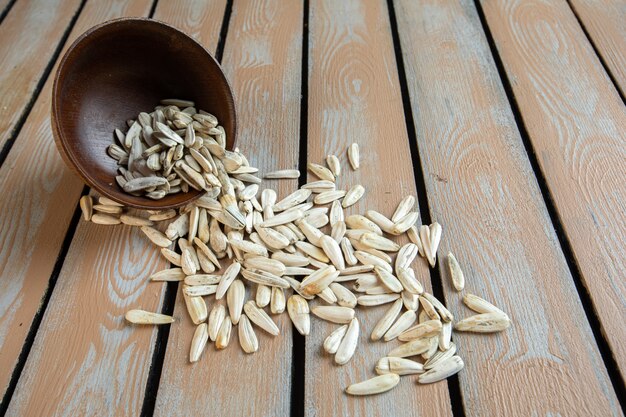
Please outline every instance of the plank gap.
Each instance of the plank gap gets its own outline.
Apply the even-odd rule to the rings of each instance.
[[[298,164],[300,175],[298,182],[299,188],[307,182],[308,130],[308,71],[309,49],[309,25],[310,5],[309,0],[304,0],[303,5],[302,40],[301,88],[300,126]],[[299,333],[292,324],[292,373],[291,396],[290,417],[296,417],[303,416],[305,412],[305,387],[306,351],[306,338]]]
[[[608,76],[619,95],[623,103],[626,104],[626,100],[623,92],[621,88],[614,75],[607,64],[604,58],[593,39],[590,35],[587,29],[575,7],[572,5],[571,0],[566,0],[572,12],[581,28],[589,43],[593,49],[601,64],[605,72]]]
[[[579,266],[575,259],[571,245],[565,233],[564,228],[559,217],[545,177],[539,166],[536,154],[532,145],[516,99],[499,53],[484,14],[480,1],[474,0],[478,15],[503,86],[525,149],[540,190],[543,199],[558,240],[583,308],[613,387],[617,395],[622,411],[626,412],[626,388],[615,359],[607,341],[602,331],[602,326],[588,291],[583,282]]]
[[[222,59],[229,26],[233,5],[233,0],[228,0],[225,9],[221,27],[218,43],[215,54],[215,59],[221,64]]]
[[[4,19],[8,14],[17,0],[10,0],[6,5],[2,11],[0,13],[0,25]]]
[[[417,136],[410,98],[398,28],[397,20],[393,0],[387,0],[387,6],[389,15],[391,32],[402,99],[407,132],[414,174],[421,220],[423,225],[432,223],[432,217],[429,209],[424,172],[422,168],[421,160],[417,144]],[[458,374],[447,379],[452,413],[454,417],[466,417],[459,383]],[[433,295],[446,304],[443,288],[442,278],[439,269],[440,262],[437,267],[429,270]]]
[[[36,102],[61,53],[74,26],[85,5],[87,0],[82,0],[80,5],[70,21],[69,25],[64,32],[41,76],[37,83],[35,88],[29,100],[26,104],[23,111],[0,152],[0,167],[4,163],[12,147],[20,133],[25,123],[27,118]],[[0,22],[3,20],[7,13],[4,13],[0,18]],[[16,2],[14,1],[11,5]]]
[[[36,314],[34,315],[32,323],[23,345],[9,383],[0,403],[0,416],[4,416],[7,410],[30,352],[44,315],[67,254],[75,233],[77,226],[82,214],[80,209],[77,205],[73,215],[62,244],[56,261],[50,277],[48,287],[45,292],[40,306]],[[85,185],[81,195],[88,194],[89,188]]]

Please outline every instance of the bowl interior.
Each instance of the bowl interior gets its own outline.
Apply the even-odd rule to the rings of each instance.
[[[91,186],[101,193],[121,203],[138,208],[168,208],[182,205],[196,198],[200,193],[194,191],[169,195],[160,200],[132,196],[124,192],[115,182],[118,165],[105,151],[113,141],[113,130],[118,128],[125,132],[129,129],[125,120],[136,118],[140,111],[150,112],[163,98],[178,98],[195,101],[197,109],[208,111],[216,116],[225,130],[229,149],[233,149],[236,132],[235,105],[231,89],[218,63],[201,45],[180,31],[163,23],[148,19],[119,19],[96,27],[85,33],[69,48],[58,69],[53,90],[52,121],[56,141],[65,160]]]

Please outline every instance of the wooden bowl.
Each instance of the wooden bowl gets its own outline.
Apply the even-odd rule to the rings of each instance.
[[[198,108],[214,114],[225,129],[228,149],[233,149],[236,137],[236,115],[234,99],[230,86],[218,63],[206,49],[186,34],[164,23],[144,18],[121,18],[91,28],[73,43],[62,58],[55,77],[52,95],[51,123],[56,144],[65,162],[89,185],[105,196],[125,205],[143,209],[162,209],[183,206],[201,195],[197,190],[169,195],[158,201],[125,193],[115,180],[118,165],[107,153],[107,148],[114,140],[114,129],[129,130],[125,120],[136,118],[141,111],[151,112],[161,99],[174,98],[193,100]]]

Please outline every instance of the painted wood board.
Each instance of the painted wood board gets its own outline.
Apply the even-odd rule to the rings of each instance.
[[[626,375],[626,347],[624,343],[626,310],[626,187],[626,108],[571,11],[564,2],[532,1],[484,2],[484,10],[508,76],[513,80],[512,87],[535,154],[566,236],[581,274],[582,283],[589,293],[603,332],[613,353],[622,377]]]
[[[450,250],[455,254],[466,275],[466,293],[473,293],[492,301],[510,315],[514,325],[504,333],[489,335],[455,333],[453,337],[465,362],[465,368],[459,375],[462,401],[466,416],[572,414],[621,415],[621,410],[603,364],[525,151],[473,2],[469,1],[451,2],[436,0],[406,1],[396,0],[395,7],[420,155],[431,216],[443,225],[443,235],[439,253],[439,262],[447,304],[457,319],[473,314],[461,302],[461,295],[453,289],[441,260]]]
[[[597,50],[604,60],[609,70],[617,83],[622,95],[626,95],[626,23],[626,3],[621,0],[569,0],[570,4],[588,33]]]
[[[79,8],[81,0],[35,0],[33,1],[18,1],[11,9],[0,26],[0,96],[0,149],[4,146],[7,140],[14,135],[17,123],[22,118],[36,91],[36,88],[53,56],[57,46]],[[0,12],[5,6],[0,5]]]
[[[273,1],[234,2],[224,50],[222,66],[234,90],[238,114],[238,136],[236,144],[249,159],[251,165],[259,168],[261,173],[280,168],[298,168],[299,135],[303,4],[299,1],[287,3]],[[182,295],[178,294],[174,315],[181,317],[181,324],[171,328],[155,410],[156,415],[180,414],[185,415],[290,415],[292,372],[292,341],[291,324],[286,313],[274,318],[282,333],[277,337],[272,337],[255,327],[260,350],[252,355],[245,354],[239,345],[237,329],[233,329],[229,346],[220,352],[210,345],[197,364],[188,364],[190,345],[195,327],[188,318]],[[297,188],[297,180],[285,181],[264,181],[260,188],[271,187],[282,197]],[[215,34],[206,30],[210,26],[204,26],[199,38],[205,43],[215,39]],[[209,297],[208,308],[212,308],[215,302],[214,297]],[[247,298],[253,298],[255,294],[248,288]]]

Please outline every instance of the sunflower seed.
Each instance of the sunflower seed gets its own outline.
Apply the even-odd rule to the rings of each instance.
[[[190,275],[185,277],[184,280],[185,285],[193,286],[197,286],[214,285],[218,284],[222,277],[221,275],[199,274],[197,275]]]
[[[351,385],[346,388],[346,393],[352,395],[371,395],[386,392],[394,388],[400,382],[400,376],[393,373],[387,373],[389,374],[382,375],[357,383]]]
[[[329,219],[331,226],[334,226],[337,222],[342,221],[343,223],[344,219],[344,214],[341,202],[337,200],[336,200],[332,202],[330,210]]]
[[[389,219],[385,216],[378,212],[373,210],[368,210],[366,213],[366,217],[377,225],[383,231],[388,233],[393,234],[394,223]]]
[[[215,344],[217,349],[223,349],[227,347],[230,340],[231,333],[232,329],[232,323],[230,317],[226,316],[222,322],[216,338]]]
[[[349,162],[353,170],[355,170],[359,169],[360,163],[359,147],[357,143],[352,143],[348,148],[348,152],[347,150]]]
[[[430,251],[433,258],[433,263],[435,259],[436,261],[436,256],[439,245],[441,238],[442,232],[442,228],[440,224],[435,222],[429,226],[430,232]]]
[[[416,321],[417,317],[415,311],[409,310],[402,314],[389,330],[385,333],[384,340],[389,341],[395,339],[400,334],[409,328]]]
[[[353,318],[350,322],[347,330],[339,346],[335,355],[335,363],[339,365],[346,364],[352,357],[356,349],[358,343],[359,329],[359,323],[357,319]]]
[[[175,322],[174,318],[170,316],[152,312],[141,310],[136,309],[127,311],[125,315],[125,319],[129,322],[135,324],[169,324]]]
[[[365,192],[365,189],[362,185],[358,184],[348,190],[342,202],[342,208],[346,208],[353,205],[361,199]]]
[[[337,177],[340,175],[341,171],[341,167],[339,159],[334,155],[327,155],[326,160],[328,167],[334,176]]]
[[[285,211],[266,220],[259,225],[261,227],[273,227],[278,225],[282,225],[288,223],[304,218],[304,213],[300,210],[289,210]]]
[[[437,336],[441,333],[442,327],[442,322],[438,320],[429,320],[414,326],[404,331],[398,336],[398,340],[405,342],[421,338],[428,338],[432,337]]]
[[[239,324],[238,328],[238,332],[240,344],[245,353],[253,353],[257,351],[259,347],[257,338],[249,319],[244,315],[242,315]]]
[[[415,339],[401,345],[389,352],[388,356],[393,357],[407,357],[419,355],[425,352],[430,348],[431,342],[431,338],[418,338],[420,339]]]
[[[423,309],[430,319],[435,320],[441,320],[441,318],[430,301],[427,298],[420,296],[420,302],[423,308]]]
[[[447,308],[435,297],[431,294],[425,292],[420,296],[428,299],[442,319],[442,321],[448,322],[453,320],[454,318]]]
[[[139,178],[135,178],[131,180],[127,181],[123,188],[125,192],[130,193],[141,191],[154,187],[158,187],[167,183],[167,179],[160,177],[141,177]]]
[[[447,263],[448,269],[452,283],[455,289],[460,292],[464,289],[465,283],[464,275],[457,260],[450,251],[447,255]]]
[[[327,256],[323,250],[307,242],[301,242],[296,242],[295,246],[301,251],[305,254],[321,262],[329,264],[330,260]]]
[[[425,384],[437,382],[447,378],[459,372],[464,366],[463,360],[458,356],[453,356],[440,362],[431,369],[419,376],[418,383]]]
[[[116,217],[107,214],[93,213],[91,217],[91,220],[93,223],[105,225],[116,225],[121,223],[120,219]]]
[[[357,304],[364,306],[374,306],[383,304],[391,302],[400,298],[400,294],[395,293],[393,294],[389,294],[367,295],[362,295],[357,298]]]
[[[383,357],[378,362],[375,369],[377,374],[382,375],[391,373],[399,375],[405,375],[420,374],[424,372],[424,366],[420,363],[409,359],[394,357]]]
[[[309,307],[307,301],[299,295],[294,294],[287,300],[287,307],[288,313],[295,327],[301,335],[306,336],[310,333],[310,322]]]
[[[194,107],[195,103],[192,101],[185,100],[173,98],[169,99],[164,99],[160,101],[160,104],[164,106],[175,106],[181,108],[190,107]]]
[[[121,214],[120,219],[121,223],[132,226],[152,226],[153,222],[148,219],[147,219],[140,217],[127,214]]]
[[[354,250],[348,238],[344,237],[341,241],[340,245],[345,261],[349,265],[353,266],[358,263],[358,259],[354,256]],[[346,270],[351,268],[346,268],[341,271],[344,275]]]
[[[273,314],[280,314],[284,312],[286,305],[286,301],[284,292],[282,288],[276,287],[272,287],[271,292],[271,298],[270,309]]]
[[[498,313],[505,314],[502,310],[482,298],[472,294],[467,294],[463,296],[463,301],[469,308],[478,313]]]
[[[314,295],[319,293],[327,287],[339,274],[333,265],[329,265],[324,268],[318,270],[306,277],[300,284],[300,291],[306,295]]]
[[[376,324],[370,336],[372,341],[380,340],[392,325],[396,319],[402,308],[402,300],[397,299],[392,305]]]
[[[159,221],[168,220],[176,216],[176,212],[177,211],[169,209],[171,210],[165,210],[158,213],[152,214],[149,216],[149,220],[154,221]]]
[[[391,218],[392,222],[396,223],[405,216],[410,213],[413,208],[415,204],[416,200],[414,196],[408,195],[401,200],[393,214]]]
[[[245,286],[241,280],[235,280],[228,289],[227,294],[227,304],[232,324],[237,325],[241,316],[242,310],[244,304],[245,298]]]
[[[295,267],[304,267],[309,265],[309,258],[302,256],[298,254],[292,254],[280,252],[272,253],[272,259],[277,260],[281,262],[286,266]]]
[[[345,287],[339,283],[333,282],[329,286],[337,298],[337,302],[339,306],[346,307],[354,308],[357,303],[357,299],[355,295],[349,290]]]
[[[400,282],[405,290],[411,293],[419,295],[424,292],[423,287],[419,281],[415,278],[415,274],[412,268],[408,268],[406,269],[400,268],[397,273],[397,277]]]
[[[349,325],[343,325],[332,332],[327,336],[323,343],[323,347],[326,352],[330,354],[335,354],[339,347],[341,342],[345,335]]]
[[[257,269],[265,271],[273,274],[279,276],[281,276],[285,274],[286,269],[285,265],[281,262],[275,259],[266,258],[262,257],[256,257],[254,258],[247,258],[244,262],[244,266],[249,269]]]
[[[419,295],[411,293],[405,290],[401,292],[401,298],[406,309],[409,310],[417,311],[419,307]]]
[[[438,344],[439,350],[444,351],[450,348],[452,329],[452,322],[444,322],[442,325],[442,330],[440,334],[439,333]]]
[[[319,241],[323,234],[320,230],[310,225],[305,219],[302,219],[298,221],[297,220],[296,224],[301,232],[302,232],[308,241],[312,244],[319,247],[320,245]]]
[[[264,175],[265,180],[266,179],[295,179],[299,178],[300,174],[300,170],[291,169],[287,169],[285,170],[281,170],[270,172]]]
[[[242,269],[241,272],[242,276],[249,281],[260,284],[272,287],[289,288],[289,282],[282,278],[265,271],[258,270],[254,270]]]
[[[329,191],[325,191],[317,195],[314,199],[314,203],[318,205],[322,205],[327,204],[342,198],[346,195],[346,191],[342,190],[333,190]]]
[[[320,238],[319,242],[321,247],[328,258],[338,270],[345,269],[345,261],[344,261],[341,249],[336,241],[330,236],[325,235]]]
[[[268,256],[267,248],[249,241],[242,240],[238,239],[230,239],[229,242],[231,246],[240,250],[244,252],[266,257]]]
[[[371,220],[366,217],[361,215],[356,214],[348,216],[345,220],[347,226],[352,229],[359,230],[364,230],[372,232],[382,236],[383,232],[379,226]]]
[[[388,271],[378,266],[374,267],[374,271],[382,284],[392,292],[400,293],[404,289],[400,281]]]
[[[355,256],[362,264],[367,265],[373,265],[374,267],[378,267],[390,273],[392,272],[391,266],[385,261],[377,256],[371,254],[363,251],[355,251]]]
[[[312,274],[315,270],[310,268],[298,267],[286,267],[285,270],[285,274],[292,276],[304,276]]]
[[[270,304],[271,300],[271,287],[266,286],[261,284],[258,284],[255,299],[256,303],[258,307],[263,308]]]
[[[498,332],[507,329],[511,324],[510,318],[505,314],[494,312],[487,313],[483,313],[468,317],[459,321],[454,325],[454,329],[458,331],[463,331],[481,333],[487,333]]]
[[[450,348],[445,351],[439,351],[429,358],[424,364],[424,369],[431,369],[439,363],[453,356],[456,352],[456,346],[454,342],[450,342]]]
[[[183,298],[185,301],[188,313],[194,324],[198,325],[203,322],[207,319],[208,315],[206,304],[203,298],[198,296],[188,296],[183,291]]]
[[[384,237],[372,232],[368,232],[363,234],[359,240],[359,242],[368,247],[374,249],[391,252],[396,252],[401,248],[398,244]]]
[[[335,181],[335,177],[333,173],[327,168],[321,165],[313,163],[307,163],[307,169],[312,173],[322,180]]]
[[[155,281],[181,281],[185,279],[185,275],[181,268],[173,268],[169,269],[166,269],[155,273],[150,276],[150,280]]]
[[[180,215],[177,219],[170,223],[169,224],[165,232],[168,239],[173,240],[179,237],[183,237],[187,235],[189,228],[189,215],[186,213]]]
[[[394,224],[391,230],[391,234],[399,235],[405,232],[415,225],[415,224],[419,218],[419,212],[411,212]]]
[[[399,249],[395,264],[395,270],[398,275],[400,270],[409,268],[411,264],[414,260],[418,253],[418,246],[412,243],[407,243]]]
[[[209,337],[208,332],[208,327],[206,323],[202,323],[197,326],[192,339],[190,351],[190,363],[197,362],[205,348]]]
[[[90,221],[92,216],[93,210],[93,201],[92,197],[88,195],[85,195],[80,198],[80,206],[83,216],[86,221]]]
[[[249,301],[245,303],[243,308],[246,315],[250,320],[253,323],[271,335],[276,336],[280,333],[279,329],[272,319],[265,312],[265,311],[255,305],[254,301]]]
[[[318,317],[322,319],[333,323],[342,324],[347,324],[354,318],[355,314],[354,310],[352,308],[337,306],[316,306],[311,309],[311,312]]]
[[[239,274],[241,270],[241,264],[237,262],[234,262],[226,269],[218,286],[216,293],[216,299],[218,300],[222,298],[232,283]]]
[[[335,184],[333,181],[323,180],[319,180],[305,184],[300,188],[308,190],[314,193],[322,193],[322,192],[335,190]]]
[[[303,189],[299,189],[286,197],[274,205],[273,210],[276,212],[283,211],[288,209],[307,200],[311,194],[310,190]]]
[[[191,254],[191,252],[188,248],[184,248],[182,252],[181,257],[181,265],[183,272],[187,275],[194,275],[196,272],[196,266]]]
[[[217,285],[202,285],[186,286],[186,285],[182,287],[184,293],[190,296],[206,296],[214,294],[217,288]]]

